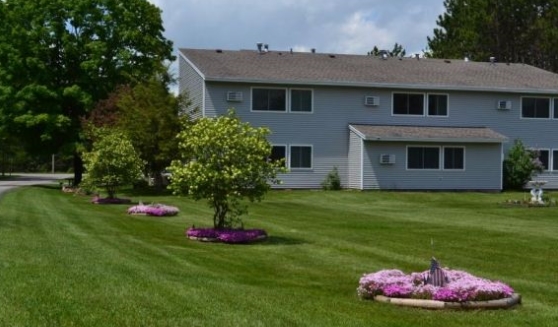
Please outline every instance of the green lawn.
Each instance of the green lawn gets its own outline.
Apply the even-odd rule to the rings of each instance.
[[[521,199],[525,194],[431,193],[284,191],[271,192],[265,201],[251,206],[245,222],[247,228],[265,228],[271,236],[267,242],[251,245],[208,244],[186,240],[183,230],[190,225],[209,226],[212,212],[204,203],[176,197],[133,196],[133,200],[159,201],[180,207],[181,213],[177,217],[157,218],[125,215],[126,205],[103,206],[90,204],[87,197],[64,194],[56,188],[43,186],[17,189],[4,195],[0,201],[0,326],[363,326],[555,326],[558,319],[558,208],[513,208],[500,205],[506,198]],[[506,282],[523,295],[523,304],[516,309],[488,311],[430,311],[359,300],[355,294],[361,274],[395,267],[406,272],[427,270],[431,254],[430,239],[435,240],[435,253],[444,266],[466,270],[476,275]]]

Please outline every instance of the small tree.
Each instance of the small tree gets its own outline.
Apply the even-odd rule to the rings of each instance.
[[[326,190],[340,190],[341,188],[341,180],[338,171],[338,169],[335,165],[332,170],[328,174],[324,180],[321,184],[323,189]]]
[[[543,168],[542,164],[538,158],[540,154],[536,151],[531,151],[525,148],[523,144],[520,140],[515,140],[514,144],[508,151],[507,157],[504,161],[503,173],[504,181],[504,189],[521,189],[531,178],[534,174],[542,172]]]
[[[247,123],[241,122],[231,109],[228,115],[215,118],[200,118],[195,124],[186,126],[178,135],[181,159],[173,161],[170,168],[172,175],[170,187],[176,194],[189,194],[196,200],[207,199],[210,206],[214,209],[213,222],[216,229],[231,227],[241,214],[246,213],[246,206],[241,205],[240,201],[245,198],[252,202],[261,200],[270,187],[270,183],[278,183],[277,173],[283,171],[282,162],[269,160],[272,147],[266,138],[270,131],[266,128],[256,128]]]
[[[107,192],[110,199],[114,198],[119,187],[131,184],[142,176],[141,170],[143,164],[129,139],[123,132],[117,130],[99,129],[95,132],[96,138],[94,142],[92,151],[83,154],[84,160],[84,164],[87,174],[83,182],[87,186],[92,186],[98,188],[104,188]]]

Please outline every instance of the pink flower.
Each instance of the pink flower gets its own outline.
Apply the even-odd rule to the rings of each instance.
[[[384,295],[389,297],[431,299],[449,302],[482,301],[505,298],[511,296],[514,291],[510,286],[498,281],[492,281],[474,276],[464,271],[444,269],[449,282],[445,286],[441,287],[425,284],[425,277],[429,271],[407,275],[398,270],[382,270],[375,273],[364,275],[360,280],[357,292],[360,297],[367,299],[372,298],[377,295]]]

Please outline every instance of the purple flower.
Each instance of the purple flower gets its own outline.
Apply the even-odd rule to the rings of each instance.
[[[186,231],[186,235],[191,238],[213,240],[218,240],[225,243],[237,244],[242,243],[248,243],[263,239],[267,237],[267,233],[263,230],[259,229],[242,230],[234,229],[222,229],[222,230],[210,228],[196,228],[192,227]]]
[[[91,201],[91,203],[98,204],[124,204],[129,203],[132,201],[130,199],[118,198],[101,198],[98,196],[94,196]]]
[[[172,216],[178,214],[179,210],[177,207],[170,206],[161,204],[144,205],[141,201],[139,205],[133,206],[128,209],[128,214],[143,214],[151,216]]]
[[[218,235],[216,230],[212,228],[204,228],[206,229],[200,228],[190,228],[186,231],[186,235],[189,237],[197,238],[202,239],[217,239]]]
[[[448,282],[445,286],[441,287],[425,284],[425,277],[428,271],[406,275],[402,272],[398,270],[382,270],[375,273],[365,275],[360,279],[357,291],[359,296],[363,298],[372,298],[376,295],[384,295],[389,297],[431,299],[449,302],[482,301],[505,298],[511,296],[514,291],[510,286],[498,281],[494,282],[486,279],[479,278],[463,271],[444,269],[445,273],[448,278]]]

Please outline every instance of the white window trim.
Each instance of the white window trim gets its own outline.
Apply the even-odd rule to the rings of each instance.
[[[427,98],[426,93],[422,92],[401,92],[393,91],[391,97],[391,114],[392,116],[403,117],[424,117],[426,113],[427,109],[426,105],[427,103]],[[419,115],[409,114],[395,114],[394,111],[394,95],[397,94],[418,94],[423,95],[423,114]]]
[[[445,118],[449,117],[450,106],[450,102],[449,98],[450,98],[448,93],[428,93],[426,94],[426,98],[425,115],[428,117],[438,117]],[[429,96],[431,95],[439,95],[446,96],[446,115],[429,115],[428,110],[429,112]]]
[[[527,149],[530,151],[548,151],[548,163],[547,167],[548,169],[543,170],[543,172],[547,172],[552,171],[552,159],[554,159],[550,156],[552,156],[551,150],[552,151],[550,148],[537,148],[531,147]]]
[[[288,88],[278,87],[262,86],[258,86],[254,87],[254,86],[250,88],[250,110],[251,112],[262,113],[280,113],[284,114],[289,112],[289,92]],[[253,90],[255,89],[267,89],[284,90],[285,92],[285,110],[254,110],[253,107]]]
[[[442,170],[447,171],[465,171],[466,169],[466,147],[464,146],[443,146],[442,149],[442,157],[441,155],[442,167],[441,165]],[[459,148],[463,149],[463,167],[462,169],[446,168],[444,167],[445,161],[445,149],[448,148]]]
[[[553,169],[554,165],[554,161],[557,160],[558,162],[558,158],[555,158],[554,153],[555,151],[558,152],[558,148],[553,148],[549,150],[551,151],[548,155],[552,157],[549,157],[550,164],[549,169],[550,167],[549,171],[556,172],[558,172],[558,170],[555,170]]]
[[[288,158],[288,154],[289,148],[287,144],[277,144],[271,143],[271,146],[274,147],[284,147],[285,149],[285,167],[288,167],[288,161],[287,163]]]
[[[306,171],[313,170],[314,159],[314,154],[313,145],[309,144],[289,144],[288,151],[288,166],[289,170],[294,171]],[[309,147],[311,152],[310,161],[310,167],[292,167],[291,165],[292,147]]]
[[[554,98],[551,98],[551,105],[550,103],[551,109],[551,119],[553,119],[557,120],[558,118],[558,117],[554,115],[556,109],[557,112],[558,110],[558,97]]]
[[[521,96],[520,99],[520,109],[519,111],[520,119],[531,120],[548,120],[553,118],[553,98],[546,96]],[[543,118],[545,117],[523,117],[523,99],[526,98],[535,98],[548,99],[549,101],[549,117]]]
[[[282,113],[305,114],[314,114],[314,105],[315,101],[314,94],[314,89],[310,88],[289,88],[283,87],[261,86],[252,86],[250,89],[250,112],[263,113]],[[286,106],[285,110],[253,110],[253,89],[261,89],[284,90],[285,92],[285,106]],[[311,91],[311,106],[310,111],[291,111],[292,92],[293,90],[306,91]]]
[[[288,101],[288,108],[290,113],[297,114],[312,114],[314,111],[314,89],[304,88],[290,88],[288,91],[289,98]],[[310,111],[293,111],[291,110],[292,92],[293,90],[298,91],[310,91],[311,93],[311,106]]]
[[[416,144],[418,145],[407,145],[406,148],[406,164],[405,166],[407,171],[438,171],[442,170],[443,163],[442,161],[442,157],[443,153],[441,153],[441,147],[439,146],[425,145],[420,145]],[[409,148],[437,148],[438,150],[439,155],[438,162],[438,168],[409,168]]]

